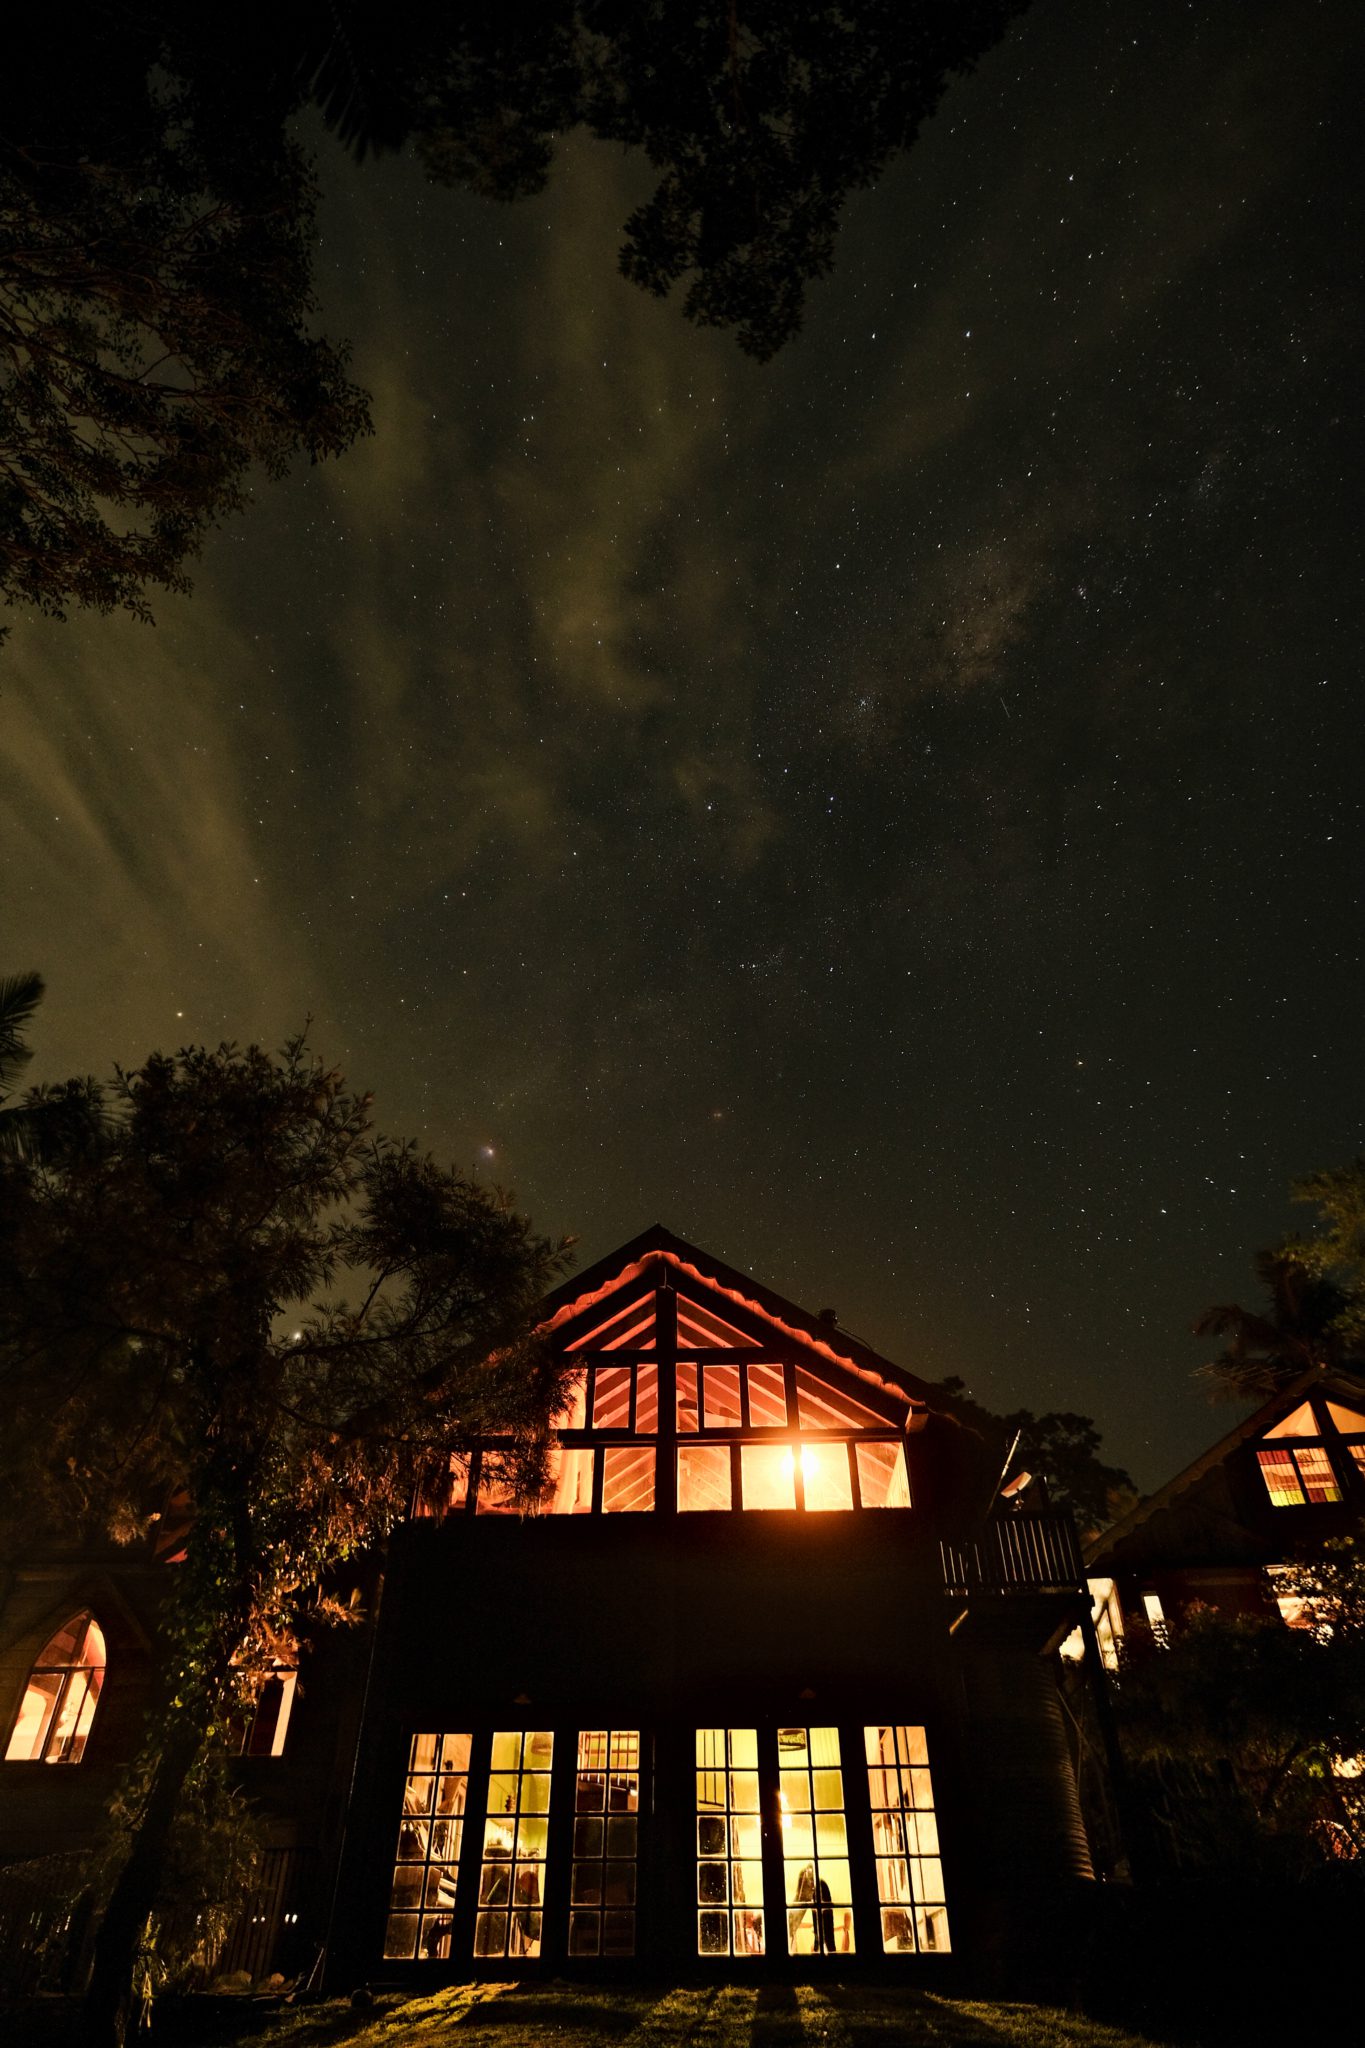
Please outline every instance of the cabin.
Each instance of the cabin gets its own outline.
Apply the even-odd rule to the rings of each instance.
[[[1303,1623],[1302,1603],[1277,1580],[1286,1565],[1318,1555],[1329,1540],[1358,1532],[1365,1517],[1365,1383],[1352,1374],[1313,1368],[1259,1407],[1138,1507],[1091,1542],[1086,1551],[1095,1621],[1105,1659],[1113,1667],[1118,1639],[1134,1624],[1159,1632],[1195,1604],[1260,1618],[1278,1613],[1291,1627]]]
[[[554,1433],[547,1490],[533,1513],[512,1499],[498,1441],[480,1442],[356,1576],[366,1622],[269,1684],[243,1741],[242,1778],[274,1829],[258,1908],[221,1963],[258,1982],[277,1969],[338,1990],[362,1981],[415,1988],[470,1978],[661,1971],[719,1978],[873,1971],[938,1986],[1062,1946],[1095,1876],[1059,1692],[1057,1646],[1089,1617],[1082,1560],[1067,1517],[999,1504],[990,1457],[926,1384],[850,1335],[831,1311],[808,1312],[657,1225],[548,1296],[539,1329],[572,1366],[572,1401]],[[55,1835],[77,1852],[135,1729],[138,1687],[155,1639],[155,1577],[174,1561],[145,1556],[122,1589],[112,1565],[48,1559],[12,1591],[0,1621],[0,1711],[6,1728],[0,1815],[11,1894]]]

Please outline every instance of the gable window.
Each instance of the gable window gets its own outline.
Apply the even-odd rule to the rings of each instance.
[[[1326,1422],[1316,1402],[1307,1400],[1266,1431],[1256,1458],[1272,1505],[1277,1507],[1336,1503],[1342,1499],[1341,1486],[1325,1437],[1333,1434],[1347,1439],[1344,1446],[1358,1470],[1365,1474],[1365,1418],[1328,1401],[1320,1405],[1326,1410]]]
[[[76,1764],[84,1754],[105,1674],[106,1654],[103,1634],[90,1612],[80,1612],[50,1638],[32,1669],[6,1751],[6,1760]]]

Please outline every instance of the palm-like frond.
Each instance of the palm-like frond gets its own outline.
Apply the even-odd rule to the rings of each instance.
[[[9,1094],[19,1071],[31,1057],[31,1049],[27,1043],[26,1033],[45,992],[45,983],[36,971],[0,978],[0,1102]]]
[[[1217,1391],[1232,1398],[1263,1400],[1277,1393],[1314,1367],[1342,1366],[1350,1348],[1339,1324],[1350,1299],[1335,1284],[1309,1269],[1290,1249],[1260,1252],[1255,1259],[1256,1272],[1270,1300],[1265,1310],[1250,1310],[1236,1303],[1210,1306],[1193,1323],[1194,1335],[1227,1339],[1217,1355],[1197,1371],[1214,1382]]]

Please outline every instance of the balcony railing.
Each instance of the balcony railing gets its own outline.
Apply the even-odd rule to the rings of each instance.
[[[945,1587],[952,1592],[1019,1592],[1075,1587],[1083,1581],[1084,1569],[1078,1541],[1070,1514],[1052,1512],[1004,1515],[991,1519],[977,1537],[963,1541],[942,1541],[940,1546]]]

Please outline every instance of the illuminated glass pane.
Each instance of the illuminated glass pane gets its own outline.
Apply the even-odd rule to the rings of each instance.
[[[772,1364],[759,1364],[746,1367],[750,1422],[752,1427],[785,1427],[788,1419],[783,1367]]]
[[[795,1955],[852,1953],[855,1945],[837,1728],[779,1729],[780,1801],[788,1953]]]
[[[801,1464],[807,1512],[852,1510],[853,1500],[847,1445],[837,1443],[807,1444],[801,1448]]]
[[[651,1435],[656,1433],[658,1425],[658,1368],[653,1365],[640,1365],[636,1371],[636,1403],[635,1428],[637,1434]]]
[[[798,1420],[803,1428],[831,1429],[852,1426],[859,1428],[886,1430],[889,1419],[822,1378],[805,1366],[798,1366],[796,1371]]]
[[[653,1509],[655,1500],[655,1452],[653,1446],[626,1445],[604,1447],[603,1511],[607,1513],[620,1512],[643,1512]]]
[[[1354,1443],[1348,1446],[1352,1459],[1361,1475],[1365,1478],[1365,1444]]]
[[[450,1476],[447,1506],[449,1512],[463,1511],[467,1503],[469,1480],[469,1458],[452,1452],[450,1460]]]
[[[694,1364],[679,1364],[676,1368],[676,1428],[679,1433],[691,1433],[697,1431],[699,1424],[698,1395],[698,1367]]]
[[[1282,1438],[1317,1438],[1320,1433],[1311,1402],[1306,1401],[1264,1433],[1267,1439]]]
[[[384,1953],[390,1960],[436,1959],[449,1957],[472,1737],[467,1733],[417,1733],[411,1739],[401,1814]]]
[[[480,1911],[475,1922],[475,1954],[482,1956],[530,1957],[540,1954],[544,1877],[553,1739],[552,1731],[498,1731],[494,1736],[479,1892]]]
[[[597,1430],[624,1430],[630,1428],[630,1408],[632,1373],[630,1368],[598,1366],[594,1373],[592,1412],[592,1427]]]
[[[1309,1502],[1327,1503],[1340,1501],[1341,1495],[1328,1454],[1321,1446],[1295,1449],[1294,1456]]]
[[[650,1350],[655,1349],[655,1304],[653,1293],[608,1316],[571,1342],[567,1347],[570,1351],[623,1349]]]
[[[736,1853],[740,1843],[758,1836],[757,1730],[702,1729],[696,1735],[698,1838],[697,1885],[699,1955],[761,1955],[764,1951],[762,1864],[758,1858]],[[755,1815],[751,1836],[747,1828],[736,1841],[729,1829],[732,1814]]]
[[[586,1427],[587,1369],[580,1369],[573,1376],[566,1389],[567,1406],[556,1418],[556,1426],[562,1430],[580,1430]]]
[[[1304,1504],[1305,1497],[1292,1454],[1289,1450],[1258,1450],[1257,1458],[1271,1503],[1277,1506]]]
[[[683,1511],[731,1509],[731,1484],[730,1453],[727,1445],[681,1445],[678,1450],[678,1510]]]
[[[89,1612],[73,1616],[47,1643],[31,1671],[6,1751],[6,1760],[77,1764],[83,1755],[103,1681],[106,1657],[104,1636]]]
[[[918,1726],[865,1727],[865,1745],[884,1953],[946,1953],[950,1946],[941,1865],[935,1853],[938,1841],[925,1731]]]
[[[902,1445],[897,1442],[860,1442],[855,1446],[861,1501],[864,1508],[907,1508],[912,1504]]]
[[[738,1426],[741,1421],[739,1367],[730,1365],[707,1365],[702,1368],[703,1385],[704,1425],[709,1428]]]
[[[680,1295],[677,1302],[677,1340],[680,1351],[710,1348],[728,1349],[755,1346],[757,1340],[743,1333],[712,1311]]]
[[[541,1511],[554,1514],[588,1514],[592,1509],[594,1450],[583,1447],[563,1447],[552,1439],[549,1450],[549,1480]]]
[[[480,1475],[475,1510],[478,1515],[511,1515],[519,1512],[506,1462],[499,1454],[486,1450],[481,1454]]]
[[[1345,1435],[1365,1434],[1365,1414],[1345,1408],[1334,1402],[1329,1401],[1327,1405],[1329,1416],[1338,1431]]]
[[[741,1449],[741,1474],[744,1506],[746,1510],[795,1509],[795,1453],[791,1445],[764,1443],[745,1443]]]

